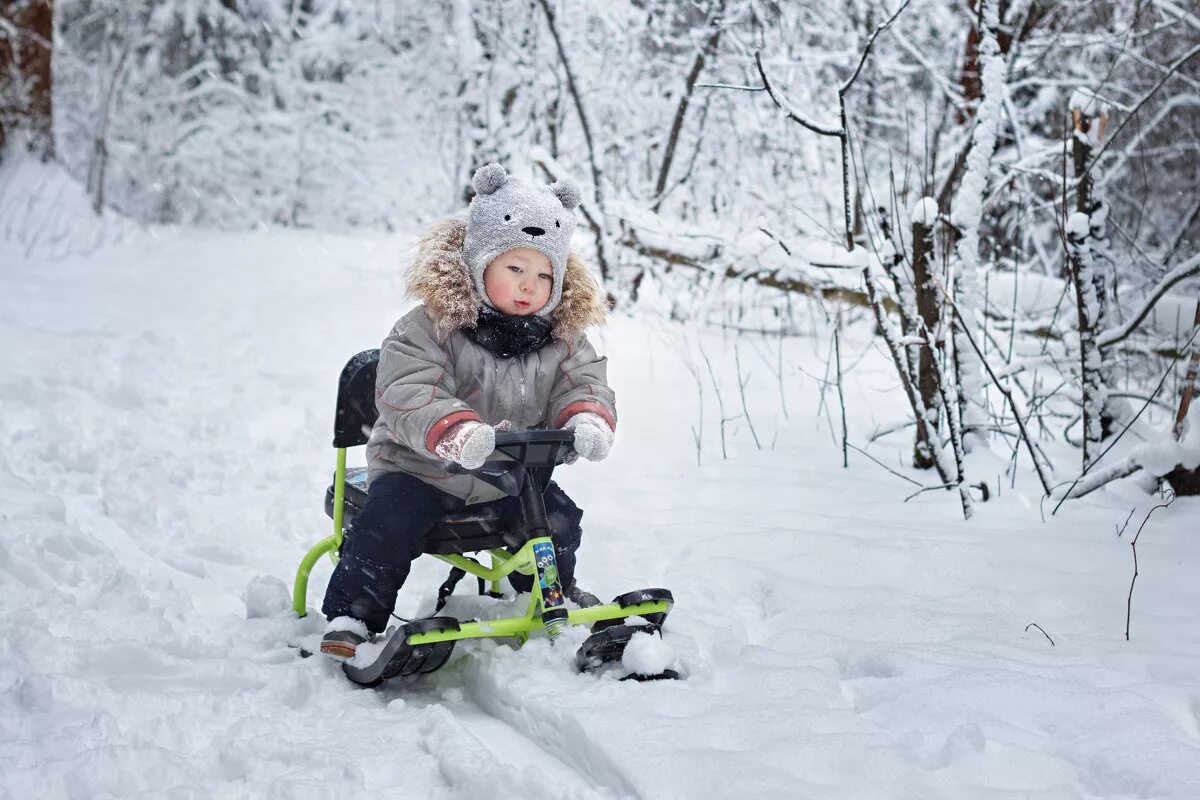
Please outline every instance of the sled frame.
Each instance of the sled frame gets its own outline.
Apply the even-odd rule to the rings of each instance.
[[[477,638],[512,638],[522,645],[533,632],[547,628],[541,578],[534,554],[535,545],[552,544],[548,536],[528,540],[515,554],[500,548],[487,550],[491,561],[490,567],[473,558],[455,554],[433,554],[440,560],[491,584],[495,591],[503,578],[514,572],[533,576],[530,600],[525,615],[505,618],[461,622],[457,630],[435,630],[412,634],[407,641],[413,645]],[[344,492],[347,454],[347,448],[337,448],[334,484],[333,533],[313,546],[304,557],[296,574],[293,589],[293,609],[300,618],[307,616],[307,591],[309,575],[322,556],[328,554],[332,562],[336,564],[343,537]],[[604,621],[621,620],[631,616],[664,615],[671,610],[671,601],[656,599],[625,605],[611,603],[567,611],[566,624],[589,625]]]

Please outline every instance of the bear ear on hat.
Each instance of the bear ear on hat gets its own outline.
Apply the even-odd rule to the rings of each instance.
[[[493,162],[478,168],[473,175],[472,184],[477,193],[483,195],[490,195],[504,186],[508,179],[507,171],[498,163]]]
[[[550,185],[550,190],[560,201],[565,209],[572,210],[578,206],[580,202],[580,190],[574,183],[567,181],[557,181]]]

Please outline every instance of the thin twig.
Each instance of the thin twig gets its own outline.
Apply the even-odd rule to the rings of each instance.
[[[755,92],[766,91],[766,86],[749,86],[715,83],[696,83],[695,88],[709,88],[734,90]]]
[[[692,375],[697,385],[699,408],[699,417],[697,425],[691,426],[697,457],[697,468],[701,466],[703,431],[703,416],[704,406],[703,402],[704,386],[698,368],[685,345],[683,352],[685,366]]]
[[[1123,534],[1128,525],[1129,522],[1136,511],[1136,505],[1130,512],[1122,526],[1118,529],[1117,533],[1117,537],[1120,538]]]
[[[739,389],[743,410],[743,414],[746,420],[757,448],[761,451],[762,447],[758,437],[748,410],[746,398],[745,388],[749,381],[750,377],[749,372],[743,380],[740,362],[740,348],[735,343],[735,363],[737,372]]]
[[[912,499],[927,491],[952,489],[960,486],[960,483],[948,483],[932,486],[927,486],[908,496],[904,500],[905,503]]]
[[[1031,622],[1030,624],[1026,626],[1025,631],[1027,633],[1030,627],[1034,627],[1043,633],[1043,634],[1051,644],[1053,646],[1055,646],[1055,642],[1046,632],[1041,626],[1036,623]]]
[[[1135,118],[1143,105],[1151,99],[1170,78],[1176,72],[1196,55],[1200,54],[1200,45],[1197,45],[1173,63],[1159,81],[1124,117],[1122,122],[1095,154],[1091,163],[1083,173],[1077,177],[1077,181],[1083,180],[1097,163],[1127,124]]]
[[[911,0],[905,0],[889,18],[877,26],[869,38],[863,50],[858,64],[854,72],[842,85],[839,89],[839,94],[844,94],[851,86],[858,77],[862,70],[873,46],[878,36],[888,29],[908,6]]]
[[[726,423],[739,417],[728,417],[725,415],[723,399],[720,390],[712,365],[702,345],[699,349],[702,357],[707,367],[717,400],[720,422],[719,426],[723,459],[728,460],[726,444],[725,431]]]
[[[894,470],[865,451],[855,445],[847,443],[847,447],[856,451],[869,459],[892,474],[910,483],[923,489],[927,488],[917,481]],[[944,487],[936,487],[939,488],[946,488]]]
[[[1157,505],[1150,509],[1131,542],[1131,547],[1133,555],[1134,569],[1127,600],[1127,614],[1125,634],[1126,641],[1130,640],[1130,627],[1132,596],[1134,588],[1139,572],[1136,545],[1141,533],[1154,511],[1159,509],[1169,507],[1174,501],[1175,497],[1172,493],[1171,497],[1166,503]]]
[[[840,354],[840,337],[841,317],[840,312],[835,316],[834,343],[837,377],[837,389],[841,413],[843,467],[848,468],[847,440],[848,438],[846,412],[843,389],[842,370]]]
[[[905,420],[880,429],[878,426],[868,439],[868,443],[872,443],[884,437],[896,432],[904,430],[916,424],[913,420]]]

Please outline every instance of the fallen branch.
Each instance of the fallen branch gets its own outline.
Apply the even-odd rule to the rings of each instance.
[[[1128,457],[1098,472],[1082,474],[1072,482],[1069,488],[1052,511],[1053,516],[1066,499],[1076,499],[1086,496],[1110,482],[1130,476],[1143,468],[1136,460]]]
[[[814,297],[864,307],[871,304],[866,293],[856,289],[832,285],[821,285],[802,278],[784,275],[782,269],[766,269],[740,268],[730,265],[714,268],[714,263],[719,261],[726,255],[723,247],[718,244],[709,245],[701,255],[684,253],[640,240],[633,229],[627,227],[619,244],[632,250],[640,255],[662,261],[672,266],[680,266],[720,275],[730,280],[747,281],[782,292]],[[857,265],[829,262],[803,262],[813,268],[834,270],[861,269]],[[884,297],[880,301],[886,311],[890,313],[896,310],[896,302],[889,297]]]

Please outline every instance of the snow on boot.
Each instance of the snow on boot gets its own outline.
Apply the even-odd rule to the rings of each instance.
[[[349,660],[355,656],[357,646],[369,640],[371,636],[363,622],[352,617],[342,616],[330,620],[326,627],[320,648],[322,653],[338,660]]]

